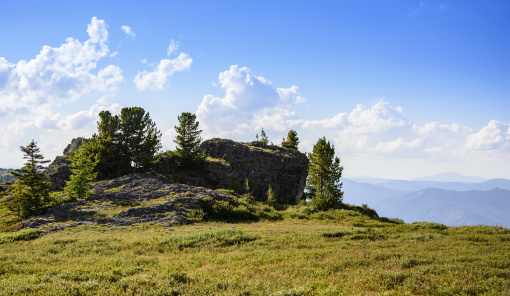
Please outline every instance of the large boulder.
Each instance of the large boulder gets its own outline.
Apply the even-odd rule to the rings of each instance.
[[[71,164],[70,157],[72,153],[78,150],[82,143],[88,140],[80,137],[78,138],[74,138],[69,145],[65,148],[63,152],[63,156],[57,156],[53,162],[46,168],[45,173],[48,177],[50,181],[50,190],[60,190],[64,188],[67,180],[70,180],[71,173]]]
[[[270,145],[265,145],[260,142],[241,143],[226,139],[216,138],[202,142],[201,147],[209,157],[207,182],[217,188],[231,189],[240,194],[248,193],[259,200],[266,200],[268,189],[270,185],[279,202],[291,204],[298,203],[302,198],[308,173],[308,159],[306,155],[296,150]],[[248,179],[249,193],[245,189],[245,183]]]

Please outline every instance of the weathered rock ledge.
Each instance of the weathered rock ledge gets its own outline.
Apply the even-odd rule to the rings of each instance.
[[[23,228],[43,228],[47,231],[62,229],[71,226],[98,224],[109,224],[119,226],[128,226],[137,223],[145,223],[150,222],[167,226],[171,226],[189,223],[188,213],[194,209],[202,209],[204,198],[211,197],[217,200],[228,200],[232,197],[229,194],[199,187],[194,187],[182,184],[170,184],[162,177],[151,175],[132,175],[125,177],[118,178],[111,180],[97,182],[94,187],[94,195],[88,200],[80,200],[61,204],[49,209],[47,213],[41,216],[35,217],[23,222]]]
[[[294,204],[300,201],[305,188],[306,180],[308,173],[308,159],[305,154],[296,150],[270,145],[265,145],[260,142],[241,143],[230,140],[216,138],[202,142],[201,148],[205,150],[206,155],[214,159],[208,166],[207,181],[218,188],[231,189],[238,193],[245,193],[244,186],[245,180],[248,180],[251,195],[260,200],[266,200],[269,186],[271,187],[279,202]]]

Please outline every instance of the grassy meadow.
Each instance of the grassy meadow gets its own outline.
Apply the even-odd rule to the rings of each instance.
[[[38,230],[30,229],[0,233],[0,295],[510,295],[510,230],[500,227],[478,226],[448,228],[443,225],[425,222],[405,224],[398,220],[377,220],[351,210],[333,210],[306,214],[303,207],[296,206],[275,212],[280,219],[237,223],[202,221],[192,224],[166,228],[158,225],[140,224],[128,227],[117,227],[106,225],[79,226],[44,234]]]

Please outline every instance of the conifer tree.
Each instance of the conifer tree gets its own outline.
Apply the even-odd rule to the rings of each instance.
[[[64,189],[69,200],[75,200],[78,198],[83,198],[88,199],[92,192],[91,187],[92,189],[91,183],[97,178],[97,173],[93,172],[95,167],[98,162],[91,154],[90,149],[91,145],[90,142],[82,144],[78,150],[73,154],[71,162],[72,162],[72,174],[69,181],[66,181],[66,186]]]
[[[283,147],[297,150],[298,149],[299,139],[297,136],[297,132],[293,130],[290,130],[288,133],[287,138],[282,140],[281,146]]]
[[[269,185],[267,193],[267,201],[269,205],[273,206],[273,207],[277,205],[277,200],[272,189],[271,185]]]
[[[174,141],[177,145],[176,150],[176,154],[178,158],[177,163],[182,167],[187,167],[199,165],[203,163],[205,159],[204,151],[200,147],[202,139],[200,136],[202,130],[198,129],[199,123],[196,119],[196,115],[188,112],[184,112],[178,117],[179,125],[174,127],[177,134],[176,138]]]
[[[47,206],[50,201],[49,192],[49,184],[46,175],[42,172],[44,168],[43,164],[48,163],[50,160],[45,160],[36,144],[36,143],[33,139],[27,147],[20,146],[21,150],[24,154],[23,158],[27,160],[22,168],[11,171],[12,175],[18,178],[18,180],[11,190],[12,196],[12,200],[8,206],[11,210],[16,212],[19,218],[25,218],[36,214],[40,214],[45,206]]]
[[[308,193],[312,200],[313,205],[319,209],[324,210],[337,207],[341,204],[343,193],[341,190],[342,184],[340,180],[342,174],[343,168],[340,164],[340,159],[335,156],[335,148],[323,137],[314,145],[312,153],[309,153],[308,156],[310,161],[309,166],[309,173],[306,186]]]
[[[161,147],[161,133],[156,127],[155,123],[150,119],[149,113],[145,113],[144,109],[139,107],[126,107],[121,110],[120,118],[117,114],[113,116],[109,111],[103,111],[99,112],[100,120],[98,123],[98,134],[94,134],[91,140],[90,151],[97,161],[96,171],[100,179],[111,178],[127,173],[139,171],[147,171],[154,165],[156,158],[155,154]]]
[[[140,107],[126,107],[121,110],[120,119],[120,142],[121,152],[130,162],[130,167],[132,167],[135,172],[140,168],[147,170],[153,166],[156,152],[161,149],[161,133],[156,127],[155,123],[150,119],[149,113],[145,113],[144,109]]]

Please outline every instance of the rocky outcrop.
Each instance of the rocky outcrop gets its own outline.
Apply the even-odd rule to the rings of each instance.
[[[88,140],[80,137],[78,138],[74,138],[69,145],[65,148],[63,152],[63,156],[57,156],[53,162],[46,168],[45,173],[48,177],[50,182],[50,190],[60,190],[64,188],[66,184],[65,182],[70,179],[71,173],[71,163],[70,159],[69,159],[73,152],[77,151],[83,142]]]
[[[204,188],[185,185],[168,183],[167,179],[152,175],[131,175],[126,177],[122,177],[111,180],[96,182],[93,189],[94,193],[89,200],[80,200],[61,204],[51,208],[46,214],[24,221],[22,227],[27,228],[33,228],[38,227],[46,231],[58,230],[71,226],[99,224],[108,224],[120,226],[127,226],[137,223],[145,223],[149,222],[167,226],[171,226],[189,223],[191,219],[189,213],[195,209],[203,209],[203,199],[208,198],[227,201],[231,198],[230,194]]]
[[[50,182],[50,190],[60,190],[64,188],[67,180],[69,180],[72,173],[71,170],[71,162],[68,157],[62,156],[57,156],[53,162],[45,169],[44,173],[47,175]]]
[[[240,143],[225,139],[211,139],[203,142],[201,148],[205,150],[206,155],[213,159],[208,165],[207,182],[217,188],[231,189],[238,193],[246,193],[244,186],[247,178],[249,186],[249,194],[260,200],[266,200],[268,188],[270,185],[279,202],[294,204],[300,201],[304,191],[308,169],[308,159],[306,155],[296,150],[270,145],[265,145],[260,142]]]
[[[79,148],[83,143],[88,141],[89,140],[81,137],[77,137],[79,138],[73,138],[70,144],[65,148],[63,152],[64,156],[71,156],[71,154],[79,149]]]

